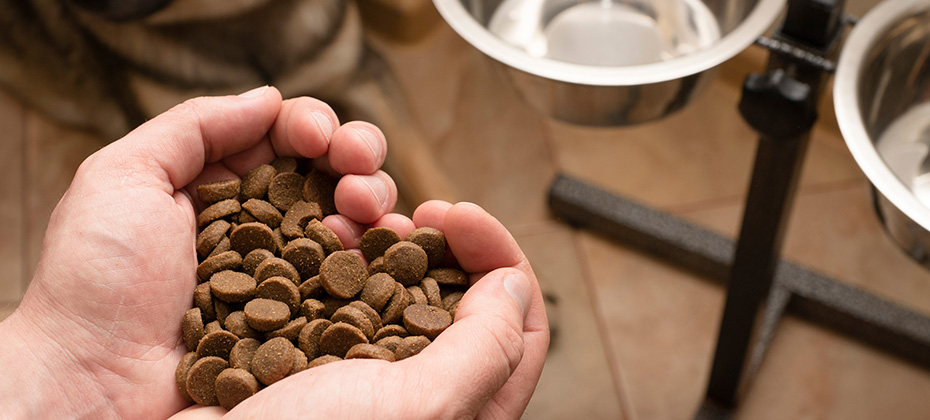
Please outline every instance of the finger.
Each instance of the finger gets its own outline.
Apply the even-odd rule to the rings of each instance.
[[[397,233],[400,238],[406,238],[408,234],[416,228],[416,227],[411,219],[401,214],[395,213],[388,213],[383,216],[372,224],[372,227],[386,227],[391,229]]]
[[[271,143],[278,156],[302,156],[312,158],[319,157],[327,153],[336,127],[339,127],[339,120],[335,113],[329,105],[317,99],[308,97],[300,97],[286,100],[282,104],[281,111],[270,132]]]
[[[383,171],[379,170],[372,175],[345,175],[339,181],[335,190],[334,198],[336,207],[339,213],[346,216],[359,223],[366,224],[374,222],[392,210],[397,200],[397,188],[392,178]]]
[[[410,366],[398,366],[420,376],[421,389],[414,392],[432,396],[431,400],[444,407],[450,418],[473,418],[484,405],[501,389],[521,363],[524,354],[523,319],[532,297],[532,286],[525,273],[519,270],[506,268],[492,271],[472,286],[462,299],[457,310],[456,321],[441,334],[417,356],[400,362]]]
[[[241,96],[204,97],[188,100],[138,127],[122,139],[113,143],[89,158],[86,164],[125,173],[128,167],[133,173],[147,178],[151,176],[169,192],[187,185],[199,174],[206,163],[213,162],[247,149],[262,139],[275,120],[281,105],[281,95],[274,87],[264,87],[246,93]]]
[[[333,135],[329,150],[329,163],[334,170],[342,174],[354,174],[367,175],[375,173],[385,161],[387,146],[386,139],[380,129],[369,123],[358,121],[352,121],[338,128]]]
[[[269,138],[266,136],[261,141],[245,150],[233,155],[227,157],[222,160],[225,166],[242,178],[252,169],[260,165],[272,162],[277,156]]]
[[[447,212],[452,206],[452,204],[441,200],[431,200],[420,204],[414,212],[412,220],[417,227],[432,227],[444,232],[444,220]]]
[[[335,233],[342,243],[345,249],[354,249],[359,247],[360,239],[365,230],[365,226],[341,214],[336,214],[325,217],[322,222],[326,226]]]
[[[183,410],[170,417],[169,420],[217,420],[223,417],[227,411],[221,407],[217,406],[206,406],[194,405]]]
[[[516,241],[499,221],[477,205],[470,203],[459,203],[450,207],[446,213],[442,223],[448,245],[463,269],[468,272],[475,273],[482,273],[501,267],[517,267],[525,262],[526,258]]]

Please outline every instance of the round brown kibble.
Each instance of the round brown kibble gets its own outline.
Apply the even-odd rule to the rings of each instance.
[[[385,227],[376,227],[368,229],[364,232],[360,239],[360,250],[367,261],[372,261],[378,257],[383,256],[386,250],[393,245],[400,242],[401,238],[393,229]]]
[[[367,315],[357,308],[350,306],[344,306],[335,311],[335,313],[329,318],[332,322],[337,323],[342,322],[350,324],[358,328],[364,334],[369,342],[374,336],[375,330]]]
[[[299,317],[290,321],[283,327],[266,333],[266,338],[271,339],[269,338],[281,337],[285,338],[292,342],[297,340],[300,331],[307,323],[307,318],[303,317]]]
[[[307,224],[304,232],[306,237],[320,244],[323,248],[327,255],[335,252],[344,250],[343,244],[336,234],[319,220],[311,219]]]
[[[369,275],[372,276],[379,273],[386,273],[386,269],[384,265],[384,257],[382,256],[377,258],[376,258],[369,263],[368,270]]]
[[[469,286],[469,280],[467,274],[461,270],[453,268],[438,268],[429,270],[426,274],[426,277],[432,278],[441,286],[461,286],[465,287]]]
[[[424,304],[415,304],[409,306],[404,310],[403,317],[405,327],[412,335],[421,335],[425,336],[431,340],[436,338],[439,334],[452,324],[452,317],[447,311],[441,308]]]
[[[282,337],[277,337],[269,340],[260,346],[257,350],[251,362],[251,370],[253,375],[262,383],[266,385],[270,385],[286,377],[291,370],[294,362],[293,345],[290,341]]]
[[[429,303],[426,296],[421,288],[417,286],[411,286],[406,289],[409,294],[410,294],[411,304],[421,304],[425,305]]]
[[[254,249],[266,249],[273,252],[277,249],[272,228],[262,223],[256,222],[251,223],[245,223],[240,225],[233,229],[230,235],[230,244],[232,249],[242,255],[246,255]]]
[[[427,270],[427,256],[424,250],[420,246],[408,241],[402,241],[393,245],[385,251],[384,258],[384,265],[387,273],[406,287],[415,285],[420,282]]]
[[[394,353],[386,348],[372,344],[361,343],[350,348],[346,355],[345,359],[378,359],[393,362],[395,359]]]
[[[243,257],[242,266],[242,271],[253,276],[255,275],[255,271],[259,264],[266,259],[274,257],[274,253],[267,249],[259,248],[253,250]]]
[[[242,258],[237,251],[228,251],[218,254],[209,256],[195,269],[200,282],[208,281],[212,275],[218,272],[228,270],[236,270],[240,269],[242,262]]]
[[[385,324],[391,324],[400,322],[403,316],[403,312],[410,303],[409,295],[403,285],[395,281],[394,286],[395,290],[391,298],[381,313],[382,321]]]
[[[418,245],[426,252],[428,260],[428,267],[433,268],[438,266],[442,262],[445,257],[446,247],[446,242],[444,234],[437,229],[430,227],[420,227],[410,232],[405,239]]]
[[[247,371],[251,371],[251,362],[257,349],[260,347],[261,343],[258,339],[250,338],[239,339],[230,352],[229,358],[230,366],[234,368],[243,369]]]
[[[347,299],[351,298],[361,291],[364,286],[368,276],[364,261],[357,254],[347,251],[337,251],[326,258],[321,265],[320,270],[320,282],[324,289],[331,295],[340,298]]]
[[[333,325],[331,321],[324,319],[316,319],[309,322],[303,327],[298,335],[298,346],[306,355],[311,361],[321,355],[320,348],[320,339],[324,331],[329,327]]]
[[[196,353],[190,352],[184,355],[179,363],[175,373],[176,375],[176,384],[181,395],[188,401],[193,402],[188,392],[186,383],[189,370],[197,360]]]
[[[308,365],[308,369],[339,361],[344,360],[338,356],[330,355],[323,355],[316,358],[311,361]]]
[[[274,300],[282,302],[288,305],[292,316],[298,312],[300,304],[300,293],[297,286],[289,279],[284,277],[276,276],[267,279],[261,282],[256,289],[255,297]]]
[[[243,302],[249,300],[254,296],[256,288],[256,282],[254,278],[244,273],[226,270],[211,275],[210,282],[211,290],[215,297],[227,302]]]
[[[216,319],[220,326],[224,325],[226,317],[232,312],[238,309],[229,305],[230,304],[220,299],[213,299],[214,307],[216,315]]]
[[[220,325],[220,321],[219,320],[215,320],[205,325],[204,329],[205,335],[210,334],[215,332],[219,332],[224,331],[223,327]]]
[[[308,358],[304,352],[297,348],[294,348],[293,352],[294,354],[294,363],[291,370],[288,374],[289,376],[304,370],[308,369]]]
[[[329,354],[344,358],[348,350],[353,346],[360,343],[368,343],[368,339],[362,331],[353,325],[343,322],[337,322],[325,329],[320,338],[320,351],[324,354]]]
[[[195,307],[185,312],[182,322],[182,335],[185,345],[189,351],[195,351],[198,344],[204,335],[204,325],[200,309]]]
[[[230,179],[199,185],[197,188],[198,198],[205,203],[212,204],[224,200],[233,198],[240,193],[240,179]]]
[[[362,301],[353,301],[348,305],[361,311],[368,318],[372,325],[375,332],[382,328],[383,324],[379,313]]]
[[[188,372],[186,382],[186,387],[189,395],[194,402],[203,405],[217,405],[218,401],[216,397],[215,386],[215,382],[218,375],[229,366],[227,361],[221,358],[213,356],[209,356],[200,358],[193,364]]]
[[[426,297],[429,305],[440,307],[442,307],[442,297],[440,288],[437,282],[428,276],[421,281],[419,286]]]
[[[221,330],[221,331],[212,332],[205,335],[198,344],[196,351],[198,358],[202,358],[212,356],[218,357],[225,360],[228,360],[231,349],[239,339],[236,335],[228,331]]]
[[[337,212],[334,201],[334,194],[338,179],[322,171],[313,168],[307,176],[302,189],[302,197],[305,201],[318,203],[324,215],[331,215]]]
[[[302,198],[302,190],[305,179],[302,175],[292,172],[279,172],[272,180],[268,188],[268,201],[281,211],[286,211],[296,202]]]
[[[211,287],[208,281],[197,286],[194,291],[193,297],[195,306],[201,310],[201,316],[204,323],[208,323],[212,321],[216,320],[216,315],[214,303],[212,297]]]
[[[269,164],[275,168],[278,173],[292,172],[296,172],[298,167],[298,161],[293,157],[282,156],[284,157],[277,157]]]
[[[300,275],[296,268],[289,262],[281,258],[271,257],[262,261],[256,268],[254,276],[257,282],[261,283],[265,280],[276,276],[284,277],[292,281],[296,285],[300,285]]]
[[[282,224],[283,216],[277,208],[267,201],[253,198],[242,203],[242,209],[253,217],[257,221],[265,224],[272,228],[276,228]]]
[[[286,325],[290,318],[290,310],[285,303],[273,300],[260,298],[249,301],[244,307],[244,311],[248,324],[253,328],[259,331],[271,331],[282,327]]]
[[[211,223],[198,234],[196,239],[195,248],[199,258],[206,258],[225,237],[226,233],[230,228],[231,224],[224,220],[216,220]]]
[[[228,236],[224,236],[216,246],[210,253],[207,257],[208,258],[219,254],[231,250],[231,247]],[[233,226],[231,223],[231,227]]]
[[[322,296],[325,291],[320,283],[319,275],[310,278],[303,282],[298,288],[302,300],[305,300],[309,298],[317,298]]]
[[[394,293],[396,281],[386,273],[377,273],[368,278],[364,287],[361,292],[360,299],[374,310],[381,311]]]
[[[233,311],[225,318],[224,325],[226,330],[234,334],[241,339],[251,338],[256,339],[261,339],[263,334],[249,326],[243,311]]]
[[[381,340],[386,337],[395,336],[402,338],[406,337],[410,335],[408,331],[402,326],[397,324],[390,324],[384,326],[376,332],[373,340],[376,342]]]
[[[242,224],[255,222],[259,222],[259,220],[253,216],[247,211],[241,211],[238,215],[236,220],[238,224]]]
[[[397,336],[387,336],[375,342],[375,345],[382,347],[390,351],[396,355],[396,351],[397,349],[403,341],[403,337]]]
[[[287,240],[284,236],[280,231],[280,227],[273,230],[273,236],[275,243],[276,249],[278,252],[284,248],[287,244]]]
[[[300,200],[294,203],[287,211],[281,224],[281,230],[283,235],[291,238],[304,237],[304,232],[307,225],[312,219],[322,220],[323,216],[319,204]]]
[[[321,318],[324,318],[325,306],[321,301],[314,299],[310,298],[303,301],[300,307],[300,314],[305,317],[309,320],[313,320]]]
[[[267,164],[251,169],[241,181],[240,192],[240,198],[244,200],[255,198],[260,199],[266,196],[270,184],[272,180],[277,173],[276,169],[270,165]]]
[[[216,220],[224,218],[235,214],[241,212],[241,205],[236,199],[226,199],[211,205],[197,215],[197,224],[200,229]]]
[[[325,318],[329,318],[340,308],[349,304],[352,301],[348,299],[343,299],[330,296],[326,296],[319,300],[324,304],[323,317]]]
[[[395,359],[399,361],[415,355],[419,353],[428,346],[431,342],[426,336],[410,336],[403,339],[403,340],[397,348],[395,352]]]
[[[259,388],[258,382],[252,374],[243,369],[227,368],[220,373],[216,378],[215,383],[215,390],[217,399],[220,406],[228,410],[230,410],[244,400],[258,392]]]
[[[326,256],[321,245],[307,238],[297,238],[288,243],[282,250],[282,258],[290,263],[296,268],[302,279],[308,279],[319,274],[320,265]]]
[[[462,292],[452,292],[445,297],[442,301],[442,307],[448,311],[450,311],[455,304],[456,306],[465,294]]]

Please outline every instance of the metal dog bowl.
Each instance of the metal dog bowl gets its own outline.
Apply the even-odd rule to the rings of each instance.
[[[887,0],[867,13],[850,34],[843,48],[834,82],[835,109],[842,134],[854,158],[874,187],[876,208],[888,232],[912,257],[930,268],[930,137],[930,3],[926,0]]]
[[[435,6],[453,29],[474,47],[506,66],[506,73],[525,101],[545,116],[577,124],[603,126],[636,124],[660,118],[684,107],[713,78],[710,70],[744,50],[774,22],[786,0],[434,0]]]

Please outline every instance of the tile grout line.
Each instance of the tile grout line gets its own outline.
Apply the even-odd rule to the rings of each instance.
[[[618,398],[623,419],[628,420],[635,420],[632,403],[627,392],[626,382],[614,357],[614,352],[608,332],[607,326],[597,299],[597,295],[591,274],[590,261],[582,250],[583,246],[580,233],[574,228],[571,233],[582,272],[582,279],[594,314],[602,344],[602,348],[605,354],[615,391]]]

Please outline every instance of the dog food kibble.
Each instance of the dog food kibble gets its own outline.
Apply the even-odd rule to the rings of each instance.
[[[336,214],[334,196],[337,179],[317,169],[304,172],[313,165],[293,158],[278,158],[274,162],[251,169],[241,180],[226,180],[198,186],[198,198],[209,206],[195,218],[200,231],[194,243],[198,262],[191,309],[179,315],[183,344],[189,351],[178,364],[175,380],[181,396],[196,403],[230,409],[272,383],[299,372],[346,359],[364,358],[391,361],[412,357],[437,338],[452,322],[457,306],[469,284],[468,274],[447,264],[455,264],[454,256],[447,256],[446,239],[440,230],[426,227],[416,228],[404,237],[383,226],[362,231],[358,250],[346,250],[337,234],[321,222],[325,216]]]
[[[265,332],[274,330],[282,327],[288,323],[290,318],[290,310],[285,303],[274,300],[258,298],[252,300],[245,304],[244,311],[248,324],[256,330]]]
[[[372,261],[378,257],[383,256],[385,251],[394,244],[398,243],[401,239],[397,233],[392,229],[384,227],[376,227],[367,230],[360,238],[360,250],[367,261]]]
[[[367,278],[367,270],[363,261],[357,254],[347,251],[338,251],[329,255],[322,263],[320,269],[320,280],[321,284],[327,293],[338,298],[348,299],[354,296],[361,291]]]
[[[249,214],[257,221],[265,224],[272,228],[276,228],[281,225],[283,217],[279,210],[269,202],[262,200],[253,198],[248,200],[241,204],[243,210]]]
[[[268,189],[268,201],[282,211],[285,211],[302,198],[302,190],[305,179],[304,177],[294,172],[280,172],[272,179]]]
[[[247,398],[258,392],[259,388],[258,380],[248,371],[243,369],[227,368],[216,377],[215,386],[216,395],[219,405],[228,410],[234,407]]]
[[[446,245],[445,237],[443,233],[437,229],[429,227],[420,227],[410,232],[405,239],[418,245],[425,251],[427,255],[429,268],[435,268],[439,266],[445,257]]]
[[[223,200],[235,198],[239,193],[240,189],[240,180],[236,179],[230,179],[199,185],[197,188],[198,198],[205,203],[212,204]]]
[[[186,384],[187,391],[192,400],[197,403],[203,405],[217,405],[218,401],[216,397],[215,386],[216,379],[222,371],[228,368],[228,362],[220,357],[212,356],[198,357],[197,361],[193,364],[187,373]]]
[[[350,348],[346,355],[345,360],[358,358],[367,359],[379,359],[393,362],[395,359],[393,351],[377,345],[364,343],[360,343]]]
[[[277,337],[269,340],[260,346],[256,351],[251,362],[251,372],[262,384],[269,385],[282,379],[291,371],[294,362],[293,345],[290,341],[282,337]]]
[[[406,241],[401,241],[389,247],[384,254],[384,265],[387,273],[392,276],[395,280],[406,286],[411,286],[417,284],[423,277],[427,270],[427,264],[428,260],[425,251],[418,245],[412,242]]]
[[[407,330],[413,335],[421,335],[425,336],[431,340],[435,339],[441,332],[451,325],[453,319],[448,312],[441,308],[424,304],[414,304],[409,306],[405,309],[403,314],[404,324]]]

